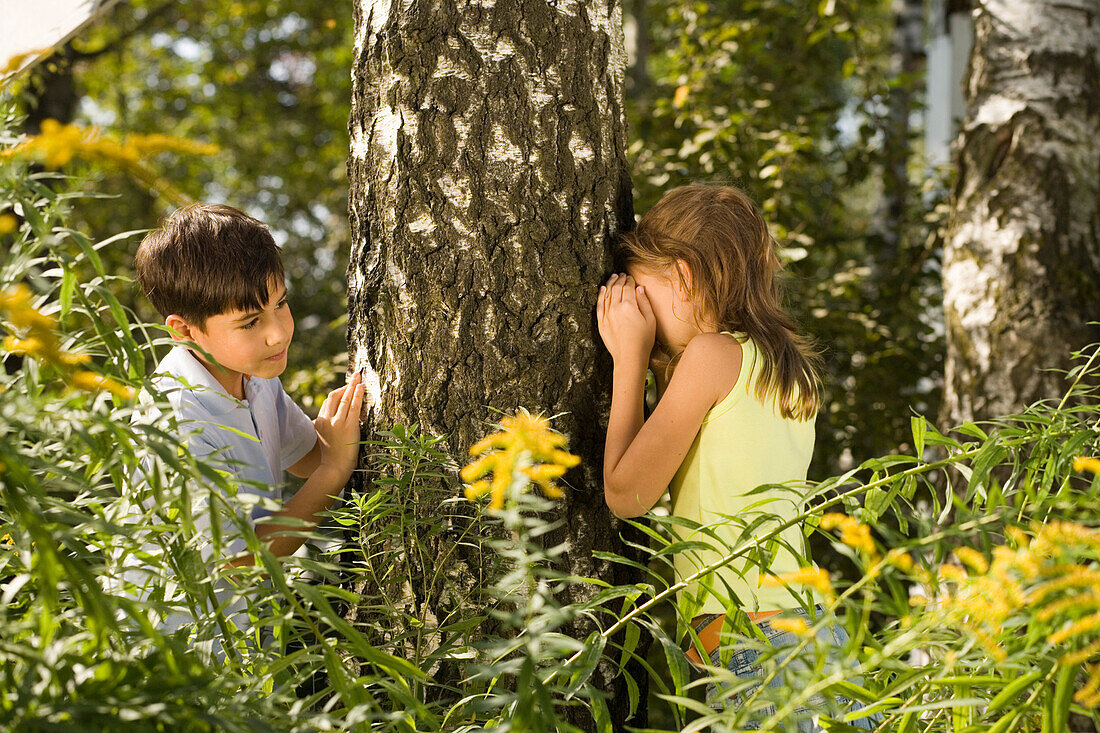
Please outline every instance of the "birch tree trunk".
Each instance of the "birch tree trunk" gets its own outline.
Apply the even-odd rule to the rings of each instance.
[[[593,550],[620,550],[617,525],[603,503],[600,476],[602,441],[601,414],[607,404],[610,366],[595,338],[594,302],[598,286],[611,270],[610,244],[620,229],[634,226],[622,100],[626,58],[619,1],[463,0],[357,1],[349,164],[352,249],[349,270],[349,342],[353,368],[365,370],[370,398],[367,420],[376,427],[416,423],[425,432],[449,436],[448,450],[460,463],[496,416],[488,407],[511,411],[521,407],[550,416],[584,462],[566,478],[570,487],[561,506],[566,529],[547,543],[569,542],[566,572],[621,582],[607,565],[593,559]],[[426,562],[445,562],[449,582],[475,589],[485,581],[477,552],[456,547],[446,533],[425,540],[433,547]],[[412,602],[439,618],[453,611],[453,601],[422,586],[435,568],[410,567]],[[418,511],[440,512],[439,496],[417,496]]]
[[[1067,386],[1062,375],[1048,370],[1068,368],[1071,352],[1099,338],[1086,322],[1100,318],[1100,4],[1097,0],[985,0],[975,4],[975,41],[967,84],[968,114],[962,136],[953,212],[945,246],[943,276],[948,351],[946,364],[944,417],[953,423],[988,418],[1020,409],[1041,398],[1059,400]]]

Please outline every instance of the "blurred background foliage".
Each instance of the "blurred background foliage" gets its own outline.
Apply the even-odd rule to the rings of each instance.
[[[877,0],[829,0],[818,3],[765,0],[724,0],[706,3],[633,0],[635,58],[648,58],[630,77],[631,144],[637,211],[644,212],[666,189],[690,180],[728,181],[745,188],[762,207],[789,264],[788,300],[804,328],[817,339],[827,358],[826,392],[811,477],[824,477],[871,455],[906,445],[910,409],[935,418],[943,351],[938,274],[939,248],[936,225],[947,212],[937,207],[945,192],[932,178],[927,196],[911,195],[920,185],[890,192],[884,184],[884,169],[896,155],[911,163],[914,180],[923,176],[914,137],[891,135],[891,111],[900,103],[912,108],[918,80],[894,73],[894,3]],[[902,218],[888,220],[889,196],[904,196]]]
[[[789,302],[805,328],[817,338],[827,357],[826,398],[811,478],[846,469],[868,456],[907,446],[911,410],[936,419],[942,368],[938,226],[943,214],[944,185],[924,168],[912,136],[891,134],[891,112],[901,101],[907,114],[919,108],[919,80],[893,70],[893,5],[885,0],[721,0],[687,3],[670,0],[627,0],[624,9],[631,62],[627,88],[636,212],[643,213],[668,188],[697,179],[738,183],[760,202],[790,263]],[[164,156],[154,166],[188,198],[230,202],[269,223],[283,249],[298,330],[285,384],[306,406],[343,373],[346,257],[348,252],[346,160],[353,27],[351,3],[132,0],[123,2],[34,73],[23,89],[30,133],[47,117],[102,127],[115,134],[162,133],[217,145],[212,156]],[[72,227],[102,239],[123,230],[152,227],[177,204],[107,166],[96,172],[96,190],[111,197],[74,200]],[[111,272],[127,273],[138,238],[103,253]],[[886,190],[884,166],[899,158],[909,163],[910,186]],[[128,304],[143,318],[155,318],[145,300],[131,291]],[[902,217],[886,217],[890,197],[900,198]]]

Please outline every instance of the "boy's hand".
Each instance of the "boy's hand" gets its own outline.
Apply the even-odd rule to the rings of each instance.
[[[357,465],[360,435],[360,416],[364,394],[364,388],[361,373],[357,372],[346,385],[331,392],[325,400],[314,423],[322,448],[321,469],[327,469],[343,477],[343,482],[347,481]]]
[[[598,329],[603,341],[616,363],[624,361],[645,366],[649,361],[655,342],[656,321],[644,288],[636,286],[634,279],[630,275],[615,274],[600,288],[596,309]]]

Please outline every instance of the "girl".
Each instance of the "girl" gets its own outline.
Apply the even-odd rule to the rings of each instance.
[[[706,525],[740,514],[770,496],[746,493],[758,486],[805,479],[814,443],[814,419],[820,403],[819,380],[820,359],[781,307],[776,277],[781,267],[765,222],[746,194],[733,187],[694,184],[669,191],[642,219],[636,231],[623,235],[618,256],[628,272],[612,276],[598,293],[597,328],[614,361],[612,404],[605,443],[604,482],[606,504],[620,518],[645,514],[670,487],[673,515]],[[701,601],[693,622],[702,646],[716,665],[727,597],[770,637],[775,635],[767,620],[785,610],[802,610],[788,588],[758,584],[758,568],[742,559],[689,586],[679,597]],[[787,545],[805,554],[801,528],[793,526],[782,532],[779,550],[767,571],[775,575],[798,570],[798,559]],[[679,553],[674,559],[678,580],[723,557],[718,553]],[[739,676],[763,675],[754,651],[736,648],[729,667]],[[658,403],[649,418],[643,422],[644,384],[650,365],[657,379]],[[784,492],[766,505],[765,510],[788,520],[802,509]],[[740,530],[727,523],[714,530],[732,547]],[[828,626],[826,639],[835,644],[843,629]],[[693,647],[688,656],[698,665],[701,659]],[[807,719],[802,730],[817,730]]]

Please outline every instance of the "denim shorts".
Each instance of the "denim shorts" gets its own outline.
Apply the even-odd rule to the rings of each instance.
[[[815,639],[800,652],[800,657],[789,662],[769,683],[769,688],[799,689],[799,681],[808,681],[810,670],[820,660],[825,666],[815,677],[831,674],[843,666],[842,651],[849,638],[842,626],[833,622],[818,630]],[[761,678],[789,657],[789,653],[780,652],[763,662],[757,661],[761,654],[759,641],[752,643],[740,641],[731,650],[718,647],[710,655],[711,666],[723,667],[721,658],[726,653],[730,654],[728,669],[741,679],[756,677]],[[828,693],[835,701],[834,705],[828,705],[824,694],[816,693],[794,709],[789,719],[781,720],[777,730],[817,733],[823,730],[817,723],[818,714],[825,713],[839,714],[838,710],[851,711],[863,708],[862,704]],[[756,684],[730,692],[720,679],[707,684],[707,703],[717,710],[734,710],[742,707],[761,685]],[[769,644],[780,649],[787,647],[793,649],[802,641],[796,634],[772,628],[769,618],[756,624]],[[773,703],[755,709],[747,721],[738,724],[743,729],[758,730],[763,722],[775,714],[777,708]],[[883,721],[880,713],[853,720],[848,724],[861,729],[873,730]],[[800,608],[792,611],[812,626],[814,622],[804,610]],[[863,683],[859,675],[846,675],[845,679],[857,685]],[[825,612],[820,605],[815,608],[814,619]],[[712,616],[696,626],[700,628],[716,617]]]

